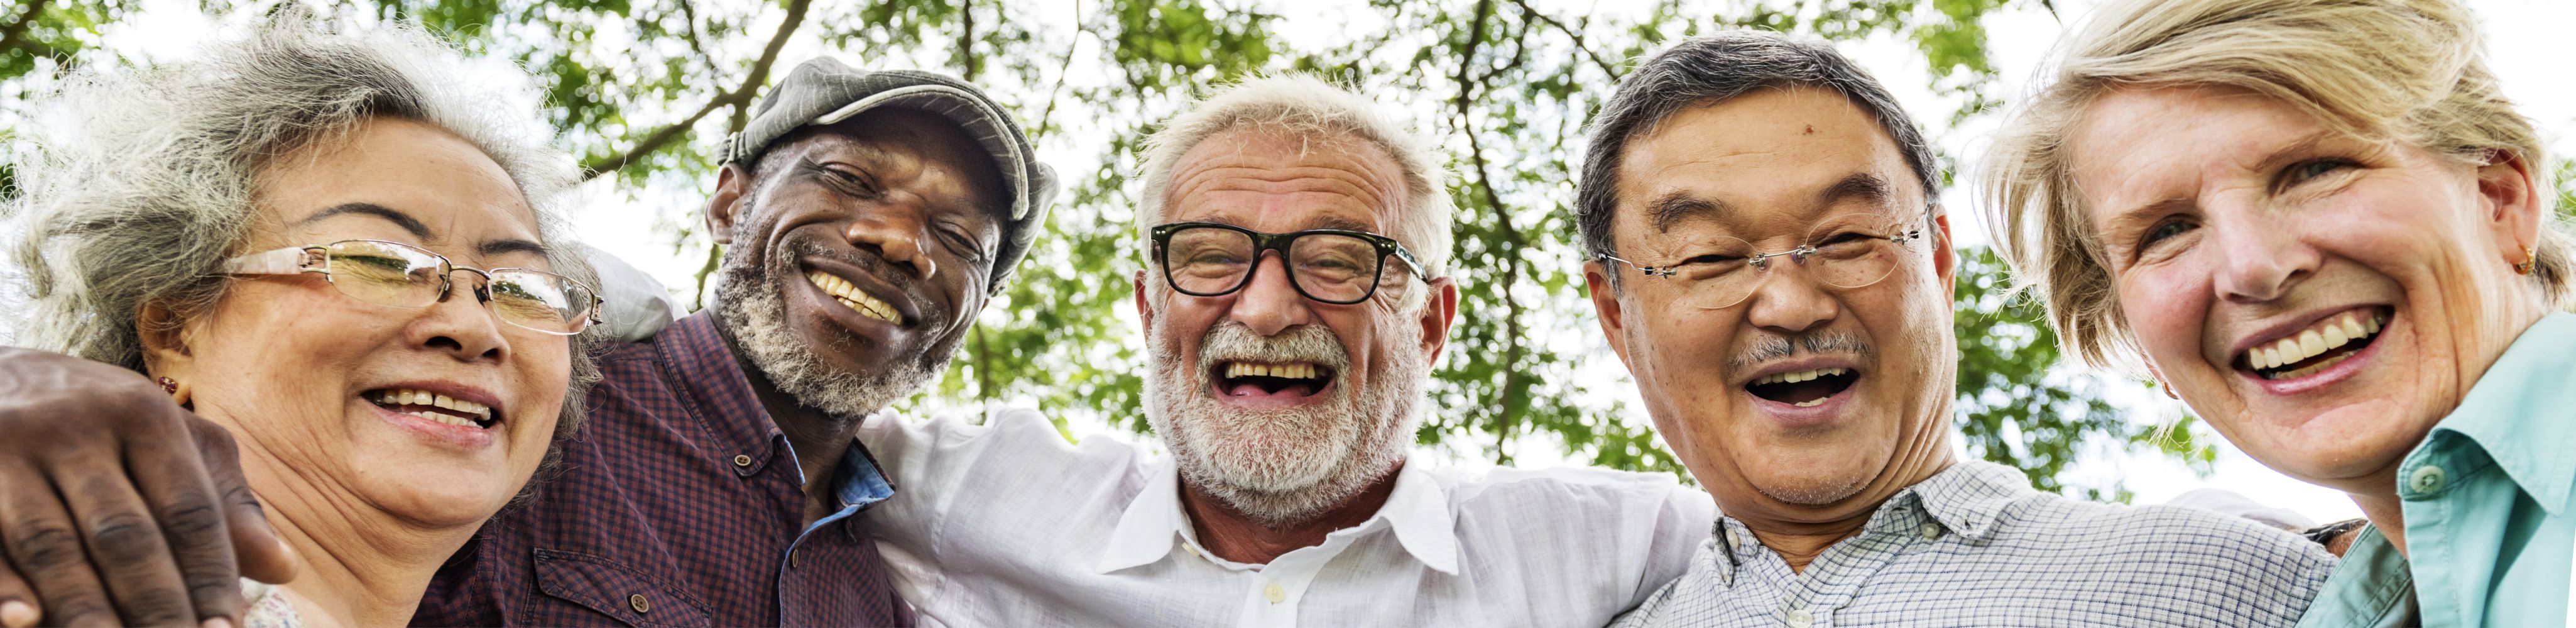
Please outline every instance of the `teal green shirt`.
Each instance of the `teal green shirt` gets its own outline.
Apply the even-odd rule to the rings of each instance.
[[[2402,558],[2375,529],[2358,538],[2299,625],[2305,628],[2402,625],[2411,609],[2423,626],[2561,626],[2568,618],[2571,552],[2576,552],[2576,518],[2571,518],[2571,486],[2576,486],[2576,315],[2553,312],[2522,334],[2472,388],[2459,407],[2439,422],[2424,441],[2402,461],[2397,477],[2409,553]]]

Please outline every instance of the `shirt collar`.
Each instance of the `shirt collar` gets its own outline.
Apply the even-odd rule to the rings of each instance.
[[[2576,449],[2576,425],[2568,408],[2576,408],[2576,314],[2560,312],[2545,316],[2522,334],[2474,384],[2459,406],[2435,426],[2435,435],[2448,430],[2473,441],[2539,505],[2553,515],[2564,516],[2568,511],[2571,483],[2576,483],[2576,457],[2565,453]]]
[[[1103,574],[1156,562],[1173,552],[1176,538],[1196,544],[1194,530],[1180,502],[1180,483],[1178,467],[1168,461],[1149,474],[1147,484],[1123,512],[1094,570]],[[1401,546],[1425,566],[1447,574],[1458,575],[1454,519],[1448,505],[1446,488],[1427,473],[1409,464],[1400,469],[1391,495],[1375,516],[1360,525],[1333,534],[1358,533],[1377,527],[1382,520],[1392,530]]]
[[[1917,496],[1924,511],[1951,532],[1972,539],[1980,539],[1990,532],[2002,517],[2007,506],[2037,493],[2030,485],[2027,476],[2014,468],[1981,460],[1969,460],[1954,463],[1946,469],[1900,493],[1899,497],[1909,494]]]
[[[723,338],[711,309],[680,319],[648,341],[656,347],[670,388],[691,406],[688,416],[697,419],[721,445],[708,453],[727,466],[737,466],[729,459],[738,454],[754,456],[753,469],[764,467],[786,447],[772,437],[778,430],[750,383],[744,366]]]

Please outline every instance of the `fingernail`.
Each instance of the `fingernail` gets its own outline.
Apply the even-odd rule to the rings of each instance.
[[[0,603],[0,625],[9,628],[25,628],[34,625],[40,617],[35,607],[24,602],[14,600],[4,603]]]
[[[229,619],[221,617],[217,617],[205,620],[201,625],[201,628],[232,628],[233,624]]]

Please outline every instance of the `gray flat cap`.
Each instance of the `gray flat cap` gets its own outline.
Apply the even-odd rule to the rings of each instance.
[[[943,74],[910,70],[861,71],[828,56],[800,63],[761,100],[742,131],[728,137],[722,149],[724,163],[756,164],[773,142],[806,125],[829,125],[878,107],[908,108],[941,115],[961,126],[992,157],[1011,193],[1011,206],[992,273],[991,290],[998,292],[1037,234],[1057,187],[1054,171],[1038,161],[1024,133],[1005,111],[975,86]]]

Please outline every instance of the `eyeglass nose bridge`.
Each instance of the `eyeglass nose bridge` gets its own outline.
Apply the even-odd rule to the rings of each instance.
[[[1761,270],[1767,271],[1770,258],[1782,256],[1789,256],[1793,262],[1803,265],[1808,257],[1818,250],[1812,245],[1803,245],[1789,250],[1773,253],[1762,253],[1751,255],[1748,259],[1749,265]]]
[[[440,285],[437,303],[445,303],[454,292],[453,275],[459,271],[471,272],[482,278],[472,290],[478,305],[491,303],[492,298],[490,292],[492,277],[488,271],[469,267],[455,265],[450,262],[448,270],[440,274]]]

